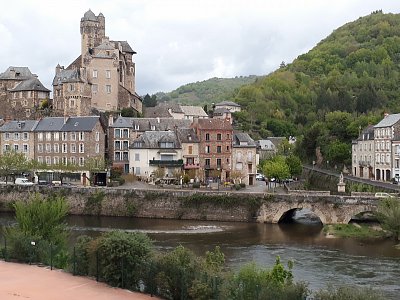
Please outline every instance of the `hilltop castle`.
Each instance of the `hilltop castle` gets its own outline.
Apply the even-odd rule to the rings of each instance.
[[[110,41],[105,34],[105,18],[101,12],[97,17],[90,9],[84,15],[80,22],[81,42],[81,53],[78,58],[67,67],[57,65],[53,82],[53,109],[56,115],[65,116],[75,116],[90,115],[93,108],[99,111],[114,111],[131,107],[138,112],[142,113],[142,101],[135,91],[135,64],[132,59],[136,53],[126,41]]]

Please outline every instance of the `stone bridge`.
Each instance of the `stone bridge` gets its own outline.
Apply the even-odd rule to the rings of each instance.
[[[308,209],[318,216],[323,224],[347,224],[355,216],[360,213],[376,211],[379,200],[374,197],[368,196],[350,196],[330,195],[329,192],[318,192],[314,193],[309,191],[302,193],[276,194],[263,204],[258,212],[257,221],[264,223],[277,223],[288,215],[293,214],[296,209]]]

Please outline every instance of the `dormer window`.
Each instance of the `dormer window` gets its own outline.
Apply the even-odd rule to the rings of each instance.
[[[134,148],[142,148],[142,142],[138,141],[140,142],[134,142]]]
[[[160,142],[160,148],[174,148],[174,143],[172,142]]]
[[[139,130],[139,125],[137,124],[135,124],[134,128],[135,130]]]

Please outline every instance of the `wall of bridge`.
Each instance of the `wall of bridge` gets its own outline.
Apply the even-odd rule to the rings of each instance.
[[[197,190],[156,189],[152,190],[101,188],[81,188],[55,187],[51,188],[39,186],[28,187],[8,186],[0,186],[0,211],[12,211],[12,204],[16,201],[28,201],[31,195],[37,193],[47,196],[57,194],[63,195],[67,200],[71,214],[82,215],[123,216],[151,218],[185,219],[221,221],[252,222],[277,223],[286,212],[292,209],[305,208],[309,209],[317,215],[324,224],[333,224],[348,223],[353,216],[361,212],[375,211],[378,201],[372,197],[330,195],[326,192],[294,191],[290,194],[274,194],[264,193],[203,191]]]

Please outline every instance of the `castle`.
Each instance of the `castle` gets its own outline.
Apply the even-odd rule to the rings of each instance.
[[[102,112],[107,111],[116,111],[125,108],[133,108],[137,113],[142,113],[142,101],[135,91],[135,65],[132,54],[136,54],[127,41],[111,41],[105,34],[105,18],[102,13],[97,16],[89,9],[81,19],[80,25],[81,39],[81,54],[67,68],[57,64],[53,81],[53,113],[60,116],[77,116],[92,115],[92,109]]]

